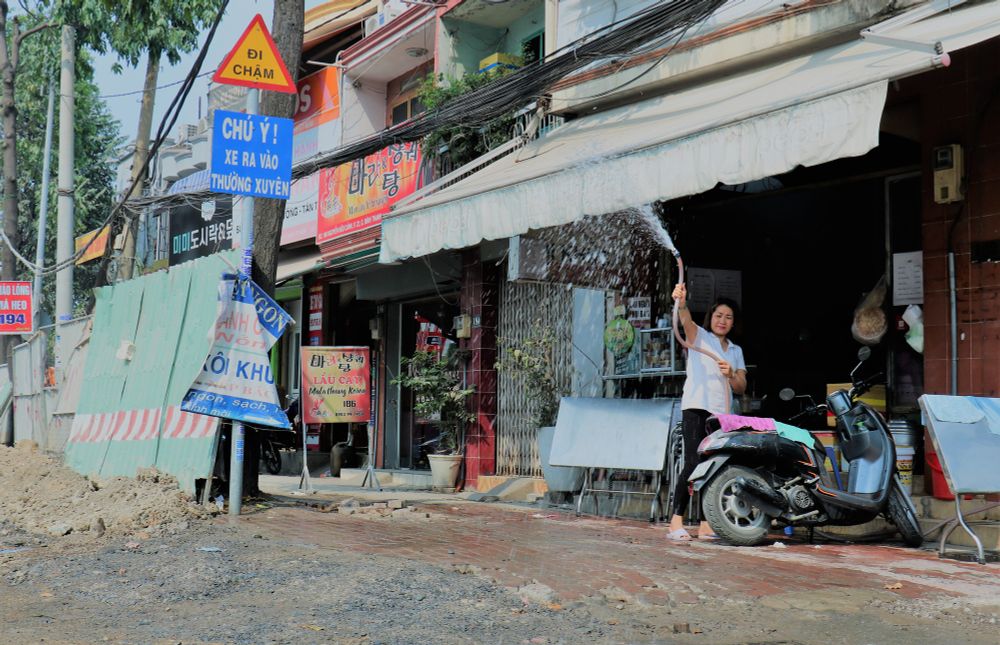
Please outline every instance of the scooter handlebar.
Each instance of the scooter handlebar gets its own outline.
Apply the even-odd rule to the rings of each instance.
[[[884,376],[884,372],[879,372],[865,379],[863,379],[852,388],[851,395],[852,399],[861,396],[867,392]]]
[[[789,423],[802,417],[813,414],[825,413],[827,408],[826,404],[818,404],[810,406],[804,410],[788,418]]]

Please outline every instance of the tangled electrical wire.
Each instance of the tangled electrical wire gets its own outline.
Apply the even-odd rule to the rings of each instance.
[[[478,89],[458,97],[409,121],[328,153],[303,162],[293,169],[293,177],[307,176],[318,169],[338,165],[375,152],[392,143],[417,140],[445,125],[481,126],[510,110],[512,105],[519,105],[541,97],[560,80],[596,61],[621,56],[633,56],[644,51],[650,44],[679,38],[706,19],[724,4],[727,0],[675,0],[667,3],[658,3],[634,15],[605,26],[596,32],[558,49],[543,60],[533,62]]]

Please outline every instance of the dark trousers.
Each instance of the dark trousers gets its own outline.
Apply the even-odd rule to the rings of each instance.
[[[684,409],[682,420],[682,433],[684,445],[684,467],[680,476],[674,485],[674,493],[672,515],[683,515],[690,499],[688,478],[691,476],[699,461],[697,449],[701,441],[707,436],[706,421],[710,415],[708,411],[697,409]],[[699,507],[696,514],[701,520],[701,511]]]

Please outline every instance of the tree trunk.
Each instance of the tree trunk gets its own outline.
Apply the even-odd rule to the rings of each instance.
[[[268,294],[273,296],[281,231],[286,204],[285,200],[255,198],[253,221],[253,278]],[[303,37],[304,17],[304,0],[275,0],[272,27],[272,35],[279,52],[295,82],[298,80]],[[259,440],[257,430],[246,433],[246,442],[244,466],[244,495],[259,495],[258,477],[259,473]],[[297,105],[298,95],[264,90],[260,103],[260,114],[291,118]]]
[[[268,294],[273,295],[281,232],[286,202],[282,200],[256,198],[254,213],[254,265],[253,278]],[[278,49],[294,81],[298,80],[302,45],[303,41],[304,0],[275,0],[272,28],[272,34]],[[261,99],[261,114],[290,118],[294,115],[298,97],[294,94],[265,91]]]
[[[149,155],[149,142],[151,134],[157,80],[161,54],[159,50],[150,49],[147,55],[147,65],[144,84],[142,103],[139,118],[132,163],[131,178],[134,187],[128,198],[141,196],[145,183],[145,175],[139,177]],[[124,246],[119,271],[119,278],[126,281],[132,277],[135,265],[137,218],[130,217],[126,222]]]
[[[7,24],[8,2],[0,2],[0,83],[0,112],[3,128],[3,180],[4,194],[2,218],[4,231],[11,245],[15,247],[19,246],[18,225],[18,188],[17,184],[16,125],[15,85],[18,38],[18,27],[15,19],[12,36],[7,39]],[[9,244],[3,244],[0,256],[0,280],[11,281],[16,278],[16,260]],[[0,340],[0,360],[6,361],[10,347],[14,344],[15,336],[2,336]]]

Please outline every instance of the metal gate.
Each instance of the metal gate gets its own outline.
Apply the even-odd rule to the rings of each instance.
[[[504,280],[500,290],[499,323],[498,337],[513,342],[522,341],[530,334],[536,323],[551,327],[555,337],[553,355],[556,386],[560,392],[569,393],[572,380],[572,333],[573,291],[565,285],[542,283],[513,282]],[[496,466],[498,475],[541,476],[541,472],[536,435],[538,430],[533,421],[535,404],[529,400],[523,381],[501,371],[498,375],[498,414],[496,426]],[[500,358],[504,360],[505,344],[501,343],[499,350]]]

